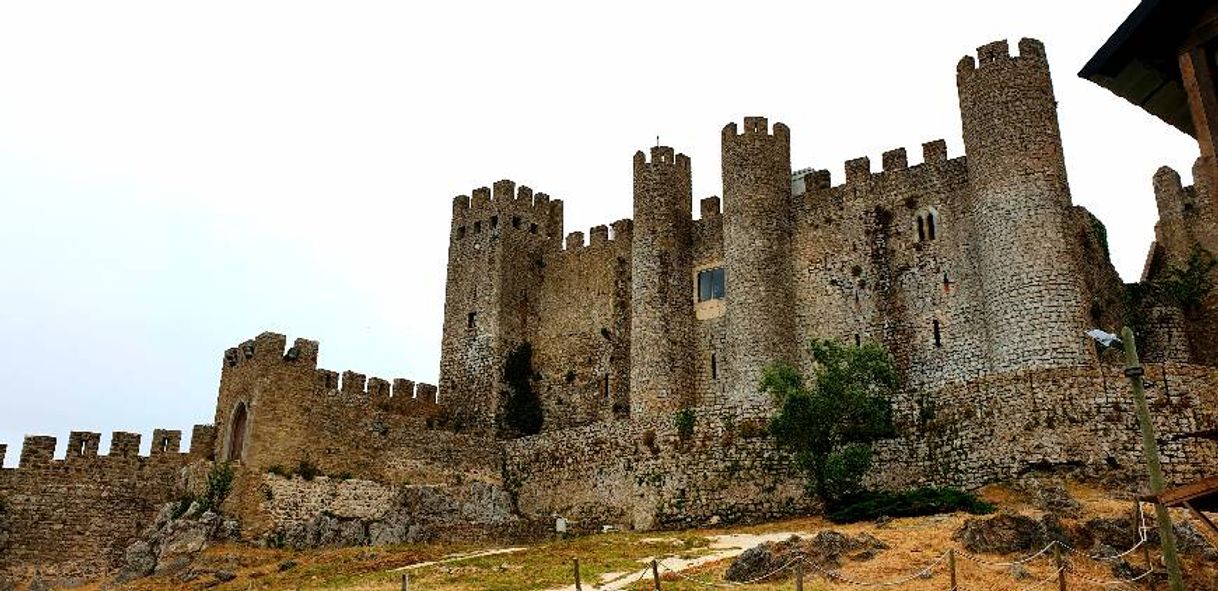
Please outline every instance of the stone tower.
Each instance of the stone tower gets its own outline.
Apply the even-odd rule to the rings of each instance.
[[[509,181],[494,182],[493,191],[485,187],[473,190],[472,197],[459,196],[454,199],[449,248],[440,375],[440,401],[448,406],[459,428],[484,430],[494,428],[503,401],[502,372],[507,353],[531,338],[545,253],[561,249],[562,223],[562,202]]]
[[[635,417],[669,414],[678,408],[695,403],[691,343],[694,337],[694,320],[692,278],[692,187],[690,161],[684,154],[674,154],[673,148],[657,146],[651,149],[651,163],[642,151],[636,153],[633,160],[634,226],[631,253],[631,414]]]
[[[799,348],[794,329],[793,271],[790,256],[792,214],[791,199],[790,131],[783,123],[774,123],[772,134],[764,117],[745,117],[742,135],[733,121],[722,130],[722,160],[724,219],[723,233],[727,315],[726,347],[728,354],[727,377],[731,385],[727,390],[737,403],[755,399],[762,370],[768,363],[779,360],[795,363]]]
[[[1080,274],[1069,243],[1067,216],[1071,205],[1053,89],[1043,44],[1033,39],[1021,39],[1018,56],[1010,56],[1006,40],[979,47],[977,59],[967,56],[958,63],[957,80],[969,179],[973,191],[970,212],[977,236],[973,251],[980,274],[989,346],[988,355],[992,371],[1004,371],[1020,367],[1077,365],[1088,362],[1084,339],[1087,305],[1078,281]]]

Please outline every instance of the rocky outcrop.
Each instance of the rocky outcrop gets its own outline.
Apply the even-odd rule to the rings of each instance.
[[[126,548],[125,565],[118,578],[120,582],[150,575],[174,574],[185,570],[197,555],[211,543],[221,541],[235,541],[239,539],[240,527],[237,521],[210,511],[200,512],[198,504],[194,503],[181,515],[175,516],[180,510],[180,503],[167,503],[157,515],[155,522],[143,531],[138,540]]]
[[[795,536],[779,542],[767,542],[746,550],[730,565],[725,574],[725,579],[734,582],[776,580],[790,576],[791,572],[787,567],[803,558],[822,568],[836,568],[841,566],[843,558],[858,561],[868,560],[889,546],[869,534],[863,533],[853,537],[833,530],[822,530],[810,539]]]

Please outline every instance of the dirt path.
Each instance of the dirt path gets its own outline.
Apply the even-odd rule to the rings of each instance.
[[[508,547],[467,553],[453,554],[445,556],[437,560],[417,563],[389,570],[388,572],[400,572],[413,570],[435,565],[455,562],[473,558],[513,553],[525,550],[525,547]]]
[[[687,559],[673,556],[664,557],[658,556],[641,559],[640,563],[647,565],[640,570],[623,573],[607,573],[601,577],[600,581],[592,585],[585,584],[584,588],[599,591],[619,591],[628,588],[639,579],[651,577],[650,560],[657,559],[661,562],[660,571],[661,577],[665,570],[683,571],[721,560],[738,556],[747,549],[762,543],[781,541],[793,535],[808,535],[804,532],[781,532],[762,534],[731,534],[708,536],[710,553],[700,556]],[[575,591],[574,584],[568,586],[554,588],[546,591]]]

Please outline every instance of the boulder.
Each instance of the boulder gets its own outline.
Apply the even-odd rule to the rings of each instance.
[[[726,580],[734,582],[765,580],[777,580],[791,576],[790,568],[776,573],[781,568],[790,564],[801,555],[824,569],[840,567],[843,557],[858,561],[869,560],[889,546],[870,534],[864,533],[853,537],[834,530],[822,530],[810,539],[793,536],[780,542],[767,542],[746,550],[730,565],[725,575]]]
[[[1006,512],[988,517],[980,518],[969,518],[953,535],[953,540],[961,542],[968,551],[978,553],[998,553],[1003,554],[1037,549],[1048,542],[1047,538],[1040,522],[1027,516]]]

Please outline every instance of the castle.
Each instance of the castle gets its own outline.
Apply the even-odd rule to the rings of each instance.
[[[881,443],[871,485],[893,487],[930,483],[975,486],[1036,470],[1068,470],[1094,478],[1136,471],[1142,453],[1118,358],[1087,341],[1086,329],[1133,324],[1138,332],[1166,469],[1175,481],[1210,474],[1218,465],[1218,343],[1218,294],[1194,289],[1191,298],[1150,297],[1144,286],[1182,278],[1204,253],[1218,252],[1213,162],[1200,161],[1190,188],[1166,167],[1152,181],[1161,216],[1141,284],[1124,285],[1109,262],[1104,225],[1071,202],[1048,63],[1042,43],[1023,38],[1012,55],[1006,41],[987,44],[956,66],[965,155],[950,158],[942,139],[922,144],[922,163],[911,165],[905,148],[883,152],[878,173],[867,158],[849,160],[841,184],[823,170],[791,170],[792,129],[756,116],[722,131],[723,197],[704,197],[694,220],[689,158],[664,145],[634,154],[634,218],[564,235],[562,202],[505,179],[453,200],[439,386],[317,369],[317,342],[265,333],[224,352],[214,424],[195,428],[189,453],[179,453],[180,432],[157,431],[150,458],[136,457],[139,435],[117,433],[109,456],[97,456],[97,433],[72,433],[65,460],[53,459],[54,437],[27,437],[18,468],[0,471],[0,575],[26,577],[34,567],[64,579],[113,573],[136,532],[214,461],[237,465],[236,488],[223,508],[242,519],[243,536],[299,546],[535,535],[559,514],[587,532],[605,525],[646,528],[771,518],[817,509],[790,463],[764,432],[771,402],[757,388],[763,366],[781,360],[810,371],[807,341],[880,342],[892,353],[905,383],[895,408],[899,436]],[[541,405],[540,434],[522,437],[504,425],[511,383],[529,382]],[[673,418],[685,408],[695,416],[693,435],[677,433]],[[306,464],[323,477],[303,479],[284,473]],[[522,350],[528,363],[523,372],[508,361]],[[63,555],[63,542],[93,551]]]

